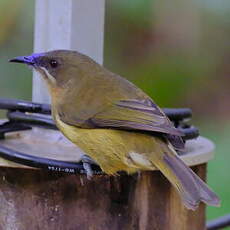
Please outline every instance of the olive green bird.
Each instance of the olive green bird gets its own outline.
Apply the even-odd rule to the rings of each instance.
[[[38,71],[47,84],[51,96],[52,106],[52,116],[61,132],[71,141],[79,147],[99,165],[104,172],[111,175],[115,175],[119,171],[125,171],[129,174],[144,170],[152,170],[155,168],[159,169],[172,184],[178,192],[185,206],[189,209],[195,210],[201,202],[214,206],[218,206],[220,202],[216,194],[188,167],[184,163],[177,155],[175,148],[183,148],[183,143],[181,137],[182,133],[177,130],[162,111],[149,96],[130,82],[123,78],[109,71],[88,57],[75,51],[65,50],[57,50],[44,53],[36,54],[14,58],[10,62],[19,62],[28,64]]]

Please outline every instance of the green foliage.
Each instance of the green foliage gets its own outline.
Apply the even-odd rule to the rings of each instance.
[[[211,139],[215,143],[216,147],[215,154],[215,158],[209,162],[208,167],[208,183],[220,197],[222,201],[220,208],[210,207],[207,208],[207,215],[208,219],[213,219],[230,213],[230,198],[229,200],[230,188],[229,166],[230,158],[229,146],[230,134],[230,123],[226,124],[222,124],[218,122],[218,125],[215,121],[207,123],[207,120],[205,126],[204,121],[201,130],[203,135]]]
[[[182,101],[186,94],[190,89],[193,83],[204,71],[200,69],[200,67],[195,65],[195,62],[192,67],[186,60],[179,57],[167,56],[169,57],[161,56],[160,55],[156,57],[150,58],[145,62],[137,65],[130,69],[127,75],[130,76],[130,79],[150,95],[155,101],[163,106],[175,106]]]
[[[31,86],[32,84],[31,71],[23,66],[9,64],[8,60],[13,57],[31,53],[32,52],[33,36],[33,1],[27,0],[26,1],[22,1],[20,7],[16,8],[17,12],[18,13],[14,12],[11,16],[12,16],[11,20],[14,20],[13,26],[7,35],[7,39],[1,41],[0,44],[0,71],[0,97],[5,97],[27,99],[31,99]],[[0,21],[8,20],[8,18],[1,18],[0,14]],[[0,1],[0,5],[4,5],[2,1]],[[14,3],[14,1],[7,1],[9,2]]]
[[[118,0],[114,1],[111,1],[111,8],[115,11],[119,12],[118,15],[120,15],[125,20],[127,20],[133,23],[135,23],[142,26],[145,26],[150,24],[149,17],[151,16],[152,6],[152,0],[133,0],[131,1]]]

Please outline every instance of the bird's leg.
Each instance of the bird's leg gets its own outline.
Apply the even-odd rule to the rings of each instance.
[[[84,170],[86,171],[87,179],[91,179],[93,175],[93,171],[91,166],[92,164],[96,164],[96,163],[93,159],[86,155],[82,155],[81,160],[82,161]]]

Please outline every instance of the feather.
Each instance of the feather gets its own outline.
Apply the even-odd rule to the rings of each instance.
[[[200,202],[204,202],[208,205],[215,206],[220,206],[220,201],[218,197],[189,167],[185,165],[185,163],[178,157],[170,144],[169,143],[169,148],[167,152],[158,153],[152,156],[153,163],[165,176],[172,184],[176,188],[180,195],[184,204],[188,209],[195,210],[198,206]]]
[[[150,100],[146,99],[147,100],[121,100],[108,107],[94,115],[89,121],[97,127],[106,127],[124,129],[140,130],[145,131],[159,132],[178,136],[182,136],[183,133],[176,129],[173,125],[161,110]]]

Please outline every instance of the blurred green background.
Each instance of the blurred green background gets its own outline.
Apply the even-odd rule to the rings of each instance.
[[[222,198],[222,208],[208,208],[208,219],[230,213],[230,174],[229,170],[230,158],[229,146],[230,132],[230,50],[230,0],[172,0],[161,1],[157,0],[109,0],[106,5],[105,42],[105,66],[114,72],[118,73],[132,81],[149,94],[161,107],[190,107],[193,111],[193,123],[200,128],[201,134],[213,140],[217,146],[215,159],[210,162],[208,168],[208,181],[210,185]],[[10,65],[7,60],[17,55],[30,54],[33,48],[34,1],[28,0],[0,0],[0,68],[1,72],[0,83],[0,97],[8,97],[22,99],[31,99],[31,71],[23,66],[19,65]]]

